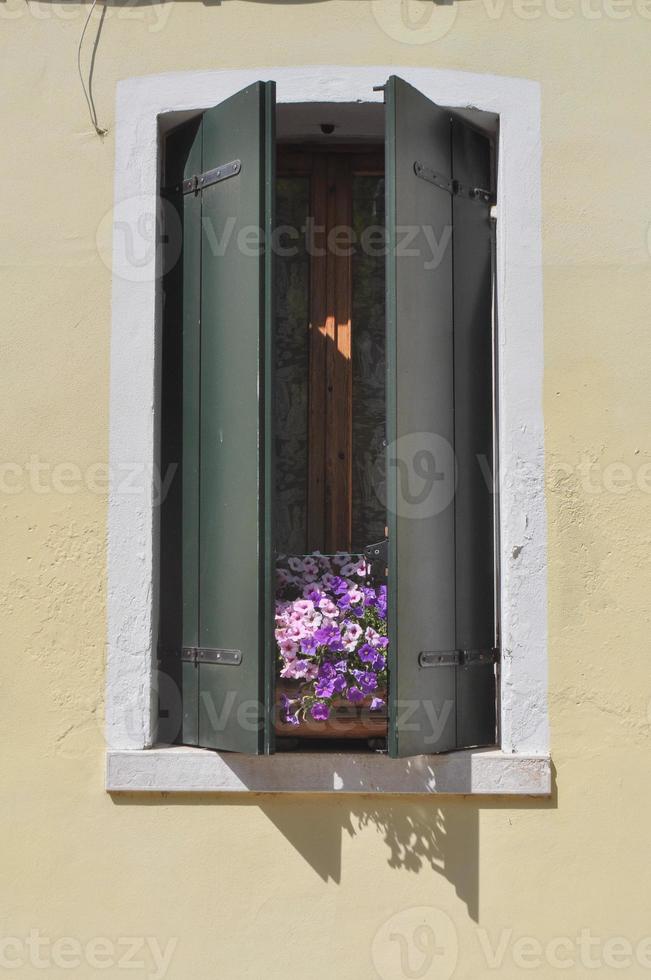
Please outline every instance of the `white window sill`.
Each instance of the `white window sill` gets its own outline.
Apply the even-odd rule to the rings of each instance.
[[[391,759],[381,754],[359,753],[281,753],[268,757],[255,757],[184,747],[162,747],[142,750],[109,750],[107,754],[106,787],[108,792],[295,793],[429,794],[549,796],[551,792],[551,762],[548,756],[506,754],[498,750],[475,750],[435,756],[421,756],[408,759]]]

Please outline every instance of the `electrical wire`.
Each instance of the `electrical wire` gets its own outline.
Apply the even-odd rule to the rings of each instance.
[[[92,76],[95,51],[98,42],[104,15],[106,9],[104,6],[97,37],[95,41],[87,87],[84,78],[81,63],[81,57],[83,41],[94,10],[99,0],[93,0],[82,30],[78,46],[77,57],[77,62],[78,72],[82,88],[89,112],[90,120],[98,136],[102,137],[107,134],[108,129],[99,126],[96,111],[92,94]]]

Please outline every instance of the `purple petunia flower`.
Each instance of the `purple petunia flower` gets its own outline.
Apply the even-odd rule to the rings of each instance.
[[[324,593],[312,585],[308,586],[304,593],[304,598],[310,600],[316,605],[324,598]]]
[[[340,674],[333,679],[332,684],[334,692],[339,693],[343,693],[346,689],[346,681],[345,677]]]
[[[314,689],[316,695],[320,698],[331,698],[335,692],[340,692],[346,687],[346,682],[344,677],[337,673],[336,666],[329,662],[325,662],[319,666],[317,682]],[[346,662],[342,661],[344,668],[346,670]]]
[[[370,671],[365,671],[353,670],[352,673],[364,694],[369,694],[377,688],[377,677]]]
[[[373,663],[377,655],[375,649],[368,643],[364,643],[357,651],[360,660],[365,663]]]
[[[314,634],[316,642],[321,646],[329,646],[334,641],[341,638],[339,629],[334,624],[328,624],[317,629]]]
[[[318,698],[331,698],[335,689],[334,684],[334,680],[330,679],[325,679],[316,681],[314,688],[314,692]]]
[[[385,705],[385,701],[382,698],[374,697],[371,702],[370,706],[370,710],[374,711],[379,710]]]
[[[380,634],[376,630],[369,626],[365,632],[365,639],[367,643],[374,647],[376,646],[376,641]]]
[[[330,661],[326,661],[319,665],[318,672],[319,679],[332,679],[336,674],[336,668]]]
[[[363,594],[364,598],[364,603],[365,607],[375,607],[377,604],[377,596],[374,588],[366,586],[362,586],[361,590]]]
[[[334,620],[338,618],[339,612],[337,605],[327,596],[324,596],[319,602],[318,607],[322,616],[330,620]]]
[[[340,576],[332,576],[330,579],[328,584],[331,591],[336,595],[344,595],[348,590],[349,586],[347,581]]]
[[[327,720],[330,712],[328,706],[322,702],[315,702],[311,708],[311,715],[316,720]]]
[[[381,586],[378,590],[377,605],[378,614],[380,615],[381,619],[385,620],[387,616],[387,590],[386,586]]]
[[[281,704],[284,715],[284,720],[291,725],[296,726],[300,723],[297,714],[297,709],[293,706],[298,703],[289,698],[286,694],[282,693],[281,696]]]
[[[314,635],[307,635],[300,640],[301,652],[305,655],[311,655],[315,653],[318,645]]]
[[[307,675],[307,671],[310,666],[310,661],[299,659],[287,661],[279,673],[282,678],[297,679],[305,678]]]
[[[358,703],[364,700],[364,696],[363,692],[356,686],[351,686],[348,691],[348,700],[352,703]]]

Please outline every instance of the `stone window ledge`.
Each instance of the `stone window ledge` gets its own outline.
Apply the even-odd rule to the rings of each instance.
[[[105,788],[110,792],[243,793],[441,794],[520,796],[549,796],[551,792],[551,762],[549,756],[508,754],[498,750],[473,750],[433,756],[420,756],[407,759],[391,759],[382,754],[360,753],[278,753],[269,757],[257,757],[185,747],[157,747],[143,750],[108,750]]]

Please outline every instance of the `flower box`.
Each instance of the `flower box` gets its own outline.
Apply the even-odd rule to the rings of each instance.
[[[372,698],[367,696],[359,705],[351,705],[347,700],[340,698],[333,700],[329,717],[324,720],[312,718],[309,713],[299,719],[298,725],[285,721],[282,700],[283,695],[292,700],[300,698],[300,682],[277,680],[276,687],[275,733],[279,736],[289,736],[293,738],[371,739],[387,737],[387,726],[386,691],[380,688],[376,694],[385,701],[385,707],[379,710],[370,710]]]

